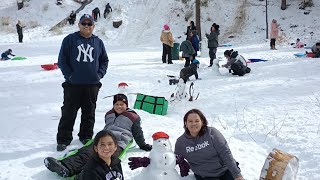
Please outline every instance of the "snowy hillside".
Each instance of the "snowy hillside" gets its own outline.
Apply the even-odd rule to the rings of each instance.
[[[210,124],[220,130],[227,140],[234,157],[239,162],[242,173],[246,180],[258,180],[265,159],[274,147],[296,156],[301,160],[297,179],[304,180],[320,180],[320,125],[319,121],[320,71],[320,59],[296,58],[292,54],[303,52],[307,49],[292,49],[288,44],[298,38],[310,45],[320,40],[319,26],[316,22],[320,16],[320,2],[314,0],[314,7],[303,10],[298,9],[301,0],[291,0],[287,10],[281,11],[279,0],[269,0],[269,22],[274,18],[278,20],[285,36],[277,46],[278,51],[270,51],[269,41],[265,39],[265,27],[264,2],[257,0],[210,0],[207,7],[202,7],[202,33],[208,32],[212,23],[216,22],[221,28],[220,43],[230,43],[234,49],[247,58],[259,58],[269,60],[263,63],[252,63],[248,65],[253,71],[243,77],[233,76],[224,69],[220,69],[221,75],[217,75],[208,67],[209,59],[205,39],[203,42],[200,60],[199,76],[203,79],[195,82],[195,89],[200,92],[199,99],[193,102],[185,101],[170,103],[167,116],[152,115],[141,110],[136,110],[142,118],[142,126],[147,143],[152,144],[152,134],[160,130],[169,134],[172,146],[183,132],[183,115],[192,108],[197,108],[204,112]],[[25,179],[30,180],[54,180],[60,178],[47,170],[42,161],[46,156],[61,157],[65,152],[56,152],[56,136],[63,100],[63,91],[61,84],[64,80],[60,70],[44,71],[39,65],[56,62],[62,39],[68,34],[78,30],[77,26],[66,26],[59,31],[47,32],[51,27],[62,20],[72,11],[81,6],[71,0],[64,0],[64,5],[58,6],[54,4],[55,0],[30,0],[24,9],[17,11],[16,0],[7,0],[0,3],[0,17],[11,17],[10,25],[0,25],[0,53],[11,47],[15,55],[28,57],[23,61],[0,61],[0,179],[7,180]],[[168,97],[175,91],[175,86],[169,86],[167,74],[177,75],[185,62],[178,60],[173,61],[173,65],[161,64],[162,45],[159,41],[162,25],[168,23],[178,43],[185,39],[184,32],[188,23],[184,18],[195,6],[190,1],[188,5],[176,0],[118,0],[110,3],[113,9],[112,14],[106,19],[100,18],[96,25],[95,33],[104,40],[110,61],[107,74],[102,80],[102,86],[97,103],[95,133],[104,127],[104,115],[112,106],[112,99],[103,97],[117,93],[117,84],[121,82],[129,83],[129,91]],[[74,139],[67,150],[82,147],[77,135],[79,130],[80,112],[73,130]],[[15,27],[18,18],[27,26],[24,32],[24,43],[19,43]],[[90,13],[95,6],[103,12],[106,0],[95,0],[79,14]],[[130,180],[142,169],[130,170],[126,158],[122,163],[125,179]],[[127,156],[148,156],[148,153],[134,148]],[[123,19],[123,24],[117,30],[111,26],[113,19]],[[136,95],[129,95],[129,106],[133,107]],[[223,57],[223,53],[227,48],[218,48],[217,57]],[[194,180],[194,176],[191,174],[185,179]],[[31,29],[34,21],[38,26]],[[235,17],[246,17],[244,21]],[[308,15],[302,14],[306,11],[311,11]],[[224,58],[221,64],[226,63]]]
[[[110,3],[114,11],[107,19],[101,18],[98,21],[95,33],[105,40],[111,45],[123,45],[130,46],[152,44],[154,45],[159,44],[158,38],[163,24],[169,24],[175,37],[177,42],[181,42],[185,38],[184,33],[189,22],[185,21],[186,16],[190,20],[195,20],[194,1],[190,1],[186,4],[176,0],[163,0],[159,1],[143,0],[120,0]],[[203,6],[201,10],[201,16],[202,34],[209,32],[210,25],[214,22],[220,25],[221,29],[220,43],[237,43],[266,42],[265,37],[265,2],[256,0],[209,0],[207,6]],[[1,34],[7,38],[2,38],[0,42],[15,42],[16,38],[15,26],[17,19],[21,19],[24,24],[27,25],[25,41],[31,41],[39,38],[39,35],[49,38],[54,35],[68,33],[78,30],[76,26],[71,27],[67,26],[60,31],[41,34],[38,32],[47,30],[70,14],[71,10],[76,10],[81,5],[71,0],[65,0],[62,6],[55,5],[55,1],[31,0],[26,3],[26,7],[18,11],[15,0],[7,0],[6,3],[0,5],[0,17],[10,17],[10,25],[6,26],[0,25]],[[281,44],[287,45],[299,38],[304,42],[311,44],[320,38],[320,32],[315,30],[320,28],[317,22],[320,15],[320,2],[314,1],[314,7],[307,7],[305,11],[299,9],[300,0],[295,0],[289,1],[287,10],[281,10],[279,0],[269,0],[268,10],[269,14],[268,18],[270,23],[273,18],[277,19],[281,26],[282,31],[281,36]],[[107,1],[103,0],[95,0],[79,13],[90,13],[96,7],[100,8],[101,14]],[[119,19],[123,20],[123,25],[118,29],[112,28],[112,21]],[[30,29],[34,24],[38,25],[35,29]],[[228,36],[235,36],[229,40]],[[306,16],[304,12],[310,12]]]

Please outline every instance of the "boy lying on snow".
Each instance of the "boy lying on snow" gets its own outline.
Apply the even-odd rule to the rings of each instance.
[[[312,46],[311,51],[313,52],[308,52],[306,51],[307,54],[311,53],[312,54],[316,54],[312,57],[315,58],[320,58],[320,42],[317,42],[316,44]]]

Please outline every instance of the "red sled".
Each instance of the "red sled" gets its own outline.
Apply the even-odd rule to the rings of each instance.
[[[306,56],[309,57],[313,58],[315,55],[314,53],[307,53]]]
[[[58,64],[56,63],[52,64],[45,64],[40,66],[45,70],[53,70],[58,69]]]

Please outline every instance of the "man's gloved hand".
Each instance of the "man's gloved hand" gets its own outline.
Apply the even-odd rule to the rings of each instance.
[[[147,167],[150,163],[150,159],[147,157],[142,157],[144,158],[138,157],[131,157],[127,160],[129,160],[128,164],[131,170],[133,170],[140,167]]]
[[[176,164],[178,164],[180,169],[180,173],[181,177],[188,176],[188,175],[190,168],[190,167],[187,161],[180,155],[176,155]]]
[[[145,151],[151,151],[152,147],[153,146],[149,144],[145,144],[141,146],[140,145],[140,149],[144,150]]]

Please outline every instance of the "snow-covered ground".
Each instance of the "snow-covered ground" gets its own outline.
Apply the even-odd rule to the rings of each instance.
[[[307,43],[314,43],[320,38],[319,25],[313,21],[320,15],[320,4],[314,0],[315,5],[309,15],[304,15],[298,8],[299,1],[293,1],[286,11],[280,11],[280,1],[270,0],[269,19],[277,18],[287,37],[276,51],[269,50],[269,42],[265,39],[263,6],[264,2],[253,0],[247,0],[246,9],[248,20],[243,26],[243,30],[233,34],[235,38],[229,39],[225,38],[232,26],[242,1],[234,0],[209,1],[209,7],[203,10],[203,34],[214,21],[221,25],[220,42],[233,44],[232,48],[247,58],[260,58],[269,60],[268,62],[248,64],[253,71],[243,77],[232,76],[224,69],[220,69],[221,76],[215,75],[208,66],[209,61],[207,48],[204,40],[199,72],[200,80],[195,82],[195,89],[201,92],[198,101],[185,101],[170,103],[167,116],[153,115],[143,111],[137,110],[142,119],[142,126],[147,142],[152,144],[151,136],[154,132],[163,131],[170,135],[172,145],[183,132],[183,115],[192,108],[197,108],[204,112],[210,124],[220,130],[227,140],[235,158],[239,162],[244,178],[250,180],[258,179],[266,157],[273,148],[277,148],[296,156],[301,160],[297,179],[315,180],[320,178],[320,124],[319,120],[320,100],[320,63],[319,59],[303,58],[295,58],[292,54],[305,51],[305,49],[295,49],[286,45],[298,38]],[[41,64],[56,62],[62,39],[68,34],[77,30],[77,26],[67,26],[60,31],[48,32],[51,26],[63,19],[72,9],[76,9],[80,5],[67,0],[63,1],[71,6],[58,7],[50,0],[47,13],[53,20],[27,10],[34,6],[44,10],[39,0],[31,0],[26,10],[16,11],[16,0],[8,0],[0,6],[0,16],[8,15],[14,19],[10,25],[13,31],[1,31],[0,48],[1,52],[11,47],[15,55],[28,57],[23,61],[0,61],[0,150],[0,179],[14,180],[19,179],[60,179],[56,175],[47,170],[43,164],[43,159],[48,156],[59,157],[65,152],[56,152],[56,135],[63,95],[62,87],[63,77],[60,70],[45,71],[40,68]],[[188,23],[184,19],[184,12],[188,11],[177,1],[119,0],[111,4],[114,11],[108,20],[100,19],[96,25],[95,33],[104,40],[110,61],[107,74],[102,80],[103,85],[97,103],[95,133],[102,129],[104,122],[104,113],[112,107],[112,99],[103,97],[117,93],[117,84],[121,82],[129,83],[129,92],[134,92],[169,97],[175,90],[175,86],[168,86],[167,74],[177,75],[185,62],[178,60],[172,65],[162,64],[161,59],[162,46],[159,40],[161,28],[164,23],[169,23],[178,43],[185,38],[183,34]],[[24,44],[19,44],[14,28],[17,17],[24,18],[23,22],[27,25],[29,20],[36,19],[40,24],[37,28],[24,30]],[[96,0],[81,12],[90,14],[92,8],[98,6],[102,12],[106,1]],[[79,129],[79,118],[74,128],[74,140],[67,150],[82,147],[76,136]],[[142,169],[131,171],[127,165],[128,161],[124,160],[122,165],[126,179],[130,179]],[[125,22],[118,30],[112,27],[111,19],[121,19]],[[127,156],[148,156],[147,152],[133,150]],[[134,107],[135,95],[129,95],[130,106]],[[223,57],[224,48],[218,48],[218,57]],[[296,28],[289,27],[298,24]]]

